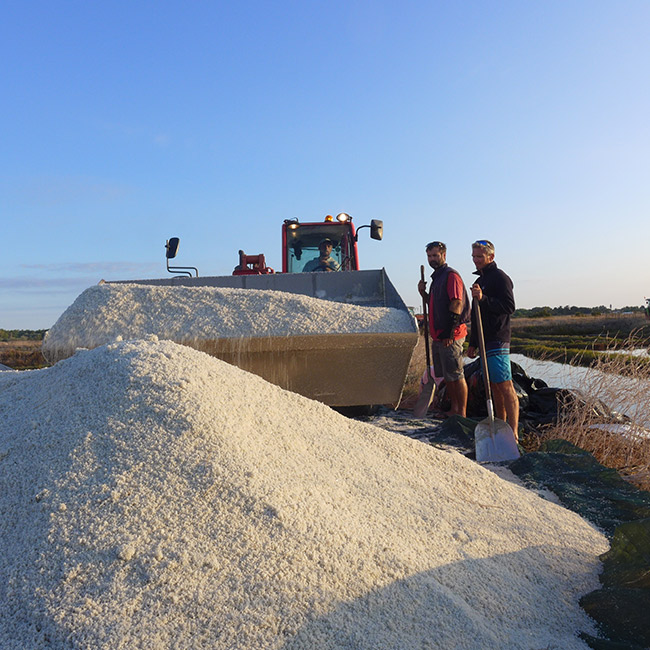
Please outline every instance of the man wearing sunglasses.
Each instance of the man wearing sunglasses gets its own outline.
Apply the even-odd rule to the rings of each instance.
[[[494,261],[495,253],[494,245],[489,240],[478,240],[472,244],[472,258],[476,268],[477,281],[471,286],[471,297],[478,302],[482,320],[490,384],[494,399],[495,414],[497,418],[507,421],[518,441],[519,402],[513,385],[510,362],[511,316],[515,309],[513,284],[509,276],[499,269]],[[473,358],[477,357],[478,339],[478,331],[474,313],[472,311],[468,357]]]
[[[433,343],[432,347],[434,371],[435,375],[444,378],[451,405],[448,415],[456,414],[466,417],[467,387],[464,376],[463,357],[463,344],[467,335],[467,324],[470,320],[470,307],[466,288],[459,274],[446,263],[446,245],[439,241],[433,241],[426,245],[426,250],[429,266],[434,269],[430,291],[426,292],[426,283],[421,280],[417,286],[421,296],[429,303],[429,330]]]

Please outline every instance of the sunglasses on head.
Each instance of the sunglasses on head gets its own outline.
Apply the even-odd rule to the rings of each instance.
[[[471,246],[485,247],[489,247],[493,248],[493,244],[488,240],[478,240]]]
[[[429,243],[426,245],[426,250],[430,250],[431,248],[436,247],[442,250],[446,250],[446,246],[447,245],[442,242],[438,241],[434,241]]]

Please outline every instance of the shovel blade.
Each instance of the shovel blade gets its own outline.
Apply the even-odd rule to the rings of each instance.
[[[433,399],[435,384],[433,379],[431,377],[427,383],[421,383],[420,392],[416,403],[413,409],[413,415],[417,418],[424,418],[426,415]]]
[[[515,460],[520,457],[519,451],[512,428],[504,420],[487,418],[477,424],[474,434],[475,440],[476,458],[477,462],[495,462]]]

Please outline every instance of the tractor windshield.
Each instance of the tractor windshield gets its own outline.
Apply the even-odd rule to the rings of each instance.
[[[292,273],[349,270],[356,268],[356,260],[354,260],[354,242],[349,224],[320,223],[318,224],[301,224],[296,228],[287,232],[287,248],[285,252],[287,259],[287,272]]]

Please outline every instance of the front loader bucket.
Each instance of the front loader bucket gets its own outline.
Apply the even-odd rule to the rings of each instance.
[[[79,347],[91,348],[113,341],[118,334],[124,339],[154,334],[198,349],[260,376],[281,387],[333,406],[351,406],[399,403],[410,359],[418,337],[418,329],[414,319],[383,269],[352,272],[251,275],[212,277],[172,277],[166,279],[108,283],[96,290],[106,293],[105,301],[111,299],[111,286],[117,293],[120,285],[128,285],[129,296],[136,296],[143,291],[158,292],[154,287],[164,288],[156,300],[155,311],[160,313],[149,318],[146,310],[135,301],[133,315],[125,314],[118,331],[104,326],[111,318],[101,311],[96,297],[86,305],[75,307],[84,294],[67,310],[48,333],[42,349],[50,363],[69,356]],[[226,332],[217,324],[213,333],[203,324],[197,328],[194,321],[176,322],[172,328],[165,320],[165,296],[185,294],[184,286],[226,289],[212,299],[222,302],[232,299],[242,303],[242,296],[267,296],[274,314],[276,307],[273,297],[278,292],[330,301],[326,308],[326,316],[305,333],[307,315],[301,311],[300,298],[278,317],[287,321],[287,329],[279,334],[264,328],[262,317],[254,312],[257,307],[243,305],[236,331]],[[372,312],[390,312],[390,318],[370,328],[350,326],[350,309],[342,305],[389,308]],[[211,293],[199,290],[202,309]],[[230,289],[251,289],[259,292],[240,294]],[[118,302],[122,310],[127,302],[122,294]],[[193,310],[185,305],[183,314]],[[361,317],[370,312],[359,310]],[[138,289],[142,284],[150,289]],[[256,330],[257,319],[261,326]]]

